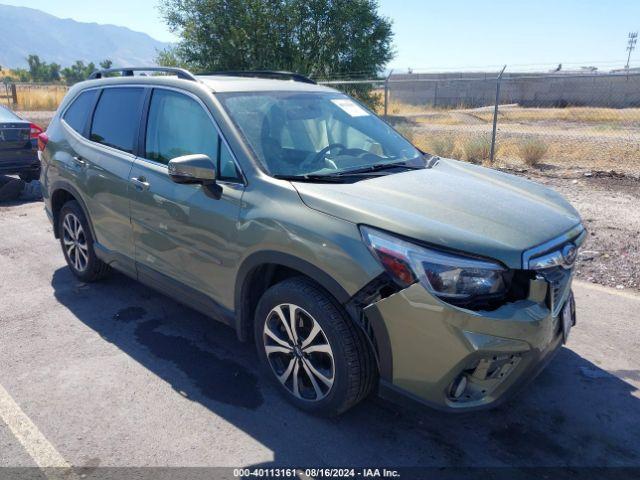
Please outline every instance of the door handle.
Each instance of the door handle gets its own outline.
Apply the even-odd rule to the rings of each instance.
[[[149,189],[150,185],[146,180],[144,177],[132,177],[130,181],[139,190],[145,191]]]
[[[81,167],[83,167],[87,166],[87,161],[80,156],[74,156],[72,157],[75,163]]]

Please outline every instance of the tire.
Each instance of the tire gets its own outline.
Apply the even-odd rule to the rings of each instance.
[[[26,183],[29,183],[35,180],[38,180],[40,176],[40,172],[29,171],[27,172],[23,172],[19,174],[19,178]]]
[[[259,358],[265,371],[288,401],[304,411],[323,416],[335,416],[349,409],[370,394],[377,379],[377,373],[374,356],[362,331],[348,318],[346,313],[330,294],[310,280],[303,277],[295,277],[281,282],[268,289],[259,301],[255,314],[254,333]],[[292,333],[291,322],[284,324],[294,310],[295,325]],[[291,340],[292,336],[297,339],[297,343]]]
[[[64,204],[58,216],[58,231],[61,245],[66,262],[74,275],[83,282],[92,282],[102,279],[109,271],[109,266],[96,256],[94,248],[94,241],[85,214],[77,201],[71,200]]]

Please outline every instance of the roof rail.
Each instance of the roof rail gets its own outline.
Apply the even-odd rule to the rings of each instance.
[[[292,72],[284,71],[260,70],[248,70],[246,71],[218,71],[202,73],[198,73],[199,76],[235,76],[242,77],[275,79],[290,80],[297,82],[312,84],[316,84],[315,81],[301,74]]]
[[[135,71],[140,71],[163,72],[175,74],[179,78],[194,81],[198,81],[196,77],[190,72],[182,68],[170,67],[125,67],[121,68],[111,68],[93,71],[89,76],[88,79],[96,79],[103,78],[106,74],[120,72],[122,76],[133,76]]]

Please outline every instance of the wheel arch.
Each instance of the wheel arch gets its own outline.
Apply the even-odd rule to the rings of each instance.
[[[84,214],[90,229],[93,238],[96,239],[94,228],[90,217],[88,211],[86,204],[78,190],[70,184],[66,182],[57,182],[52,185],[50,197],[51,211],[53,221],[55,238],[59,238],[58,226],[59,218],[59,214],[64,204],[71,200],[75,200],[80,206]]]
[[[244,341],[252,338],[251,330],[255,308],[263,292],[272,285],[288,277],[298,275],[306,276],[318,284],[330,294],[343,306],[350,300],[351,296],[331,275],[309,262],[300,258],[286,253],[275,251],[261,251],[251,255],[244,260],[239,269],[236,277],[234,298],[236,322],[236,330],[239,340]]]

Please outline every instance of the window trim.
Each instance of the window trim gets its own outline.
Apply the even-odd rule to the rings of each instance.
[[[81,90],[71,99],[60,114],[59,118],[66,126],[77,134],[86,139],[89,140],[89,128],[90,120],[93,116],[97,102],[101,94],[100,91],[97,92],[88,110],[82,130],[80,131],[75,130],[64,118],[68,111],[81,95],[95,90],[100,90],[98,86]]]
[[[136,158],[152,164],[168,168],[167,164],[146,158],[146,134],[151,100],[154,90],[159,89],[171,91],[184,95],[191,98],[196,101],[205,112],[218,134],[218,156],[221,156],[221,148],[223,142],[230,153],[239,175],[239,180],[232,180],[216,178],[216,181],[223,184],[245,186],[247,185],[247,179],[237,160],[236,156],[206,104],[194,93],[179,88],[160,85],[153,85],[149,89],[144,101],[138,137],[138,148],[135,152]],[[212,159],[216,164],[216,177],[220,174],[217,162],[218,159]]]

